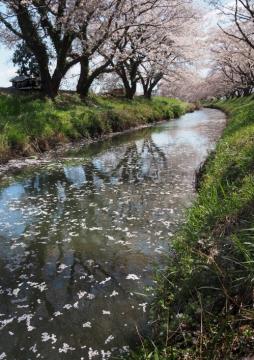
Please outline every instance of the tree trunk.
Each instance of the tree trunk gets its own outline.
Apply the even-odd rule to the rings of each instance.
[[[89,60],[86,56],[86,58],[83,58],[80,63],[80,75],[77,86],[77,92],[80,96],[80,97],[84,99],[87,98],[91,84],[92,83],[89,78]]]
[[[43,94],[48,97],[52,99],[53,99],[56,97],[58,90],[54,84],[52,80],[51,76],[47,67],[42,61],[39,61],[40,72],[41,78],[41,85]]]
[[[15,26],[4,19],[4,22],[8,29],[14,33],[17,37],[22,39],[33,53],[39,65],[40,70],[42,91],[47,96],[53,99],[57,95],[60,85],[62,79],[68,70],[80,60],[78,59],[67,62],[68,55],[70,51],[75,35],[70,33],[68,30],[62,34],[62,30],[56,29],[50,19],[50,15],[47,14],[47,10],[42,7],[40,1],[32,2],[40,15],[39,24],[37,24],[37,19],[33,11],[31,11],[27,1],[16,1],[17,4],[11,8],[16,15],[16,19],[20,29],[20,31],[16,31],[16,21]],[[53,43],[57,54],[57,64],[53,76],[50,75],[49,66],[49,60],[50,56],[46,40],[44,43],[44,35],[41,31],[41,26],[45,30]],[[63,10],[66,6],[65,1],[62,1]],[[61,18],[60,12],[56,17]]]
[[[152,96],[152,89],[150,88],[146,89],[144,89],[144,97],[149,100],[151,100]]]
[[[18,23],[22,33],[24,39],[27,45],[31,50],[35,56],[37,61],[39,65],[41,78],[42,90],[45,95],[51,98],[55,98],[55,92],[49,70],[49,60],[47,50],[45,45],[41,39],[38,32],[36,27],[28,10],[26,6],[23,6],[20,1],[19,7],[15,10],[17,18]]]
[[[151,93],[149,96],[149,80],[145,80],[140,74],[140,78],[143,89],[143,94],[144,98],[149,99],[151,99]]]
[[[131,85],[133,86],[125,86],[125,90],[126,98],[130,100],[134,100],[133,99],[136,93],[136,84]]]
[[[246,87],[243,91],[243,96],[249,96],[251,94],[251,90],[250,87]]]
[[[133,99],[136,93],[137,87],[137,79],[132,75],[129,80],[127,73],[127,72],[124,65],[120,66],[122,67],[119,67],[118,71],[116,71],[118,75],[121,79],[123,83],[125,90],[125,97],[130,100],[134,100]]]
[[[146,82],[141,76],[142,87],[143,85],[144,97],[147,99],[151,100],[152,96],[152,93],[154,89],[158,84],[161,79],[162,79],[163,75],[159,73],[153,78],[149,79],[148,78]]]
[[[111,72],[112,70],[111,71],[107,71],[107,69],[111,62],[111,60],[108,60],[104,63],[100,65],[96,68],[95,67],[91,73],[90,70],[90,61],[88,56],[84,55],[80,61],[79,59],[80,65],[80,75],[77,86],[77,92],[80,96],[82,99],[86,99],[88,97],[91,86],[95,79],[102,74],[106,72]]]

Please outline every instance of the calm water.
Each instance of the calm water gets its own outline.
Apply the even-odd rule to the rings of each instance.
[[[0,189],[0,359],[20,360],[39,359],[55,360],[62,359],[106,359],[125,352],[138,341],[137,329],[142,333],[149,331],[148,308],[152,295],[147,296],[145,288],[153,285],[153,267],[163,268],[171,237],[183,220],[183,212],[191,203],[194,197],[193,182],[194,172],[213,147],[220,134],[225,123],[224,115],[216,110],[201,110],[164,124],[118,137],[92,145],[72,155],[69,161],[34,170],[32,174],[21,176],[19,180],[10,179],[9,185]]]

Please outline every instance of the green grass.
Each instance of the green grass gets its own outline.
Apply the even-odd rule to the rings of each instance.
[[[131,359],[151,359],[155,360],[174,359],[242,359],[246,356],[254,355],[254,211],[254,97],[215,102],[212,106],[223,109],[229,115],[229,121],[215,152],[208,161],[205,167],[197,200],[187,214],[187,223],[173,241],[174,255],[170,257],[167,272],[158,275],[157,297],[154,303],[152,316],[155,324],[155,335],[153,340],[145,341],[140,350],[132,355]]]
[[[49,149],[58,143],[83,139],[99,137],[105,134],[126,130],[130,128],[164,119],[168,119],[179,116],[188,110],[189,105],[178,100],[157,97],[150,101],[140,98],[130,101],[122,99],[106,98],[93,96],[87,103],[82,102],[77,95],[62,94],[54,101],[39,99],[32,96],[0,94],[0,161],[16,154],[23,155],[30,155],[36,152]]]

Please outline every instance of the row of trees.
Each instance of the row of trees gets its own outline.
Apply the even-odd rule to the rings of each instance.
[[[195,27],[195,13],[189,0],[6,0],[0,2],[0,19],[2,38],[8,46],[19,43],[20,51],[25,46],[29,51],[36,61],[41,78],[43,92],[53,99],[57,94],[61,84],[66,75],[75,65],[79,64],[80,70],[77,85],[77,91],[83,99],[87,96],[93,83],[104,74],[114,73],[122,82],[127,98],[133,98],[137,90],[137,84],[141,83],[146,97],[150,98],[153,90],[162,79],[170,76],[191,61],[190,52],[189,34]]]
[[[251,94],[254,89],[254,0],[235,0],[232,5],[231,1],[227,6],[222,0],[212,0],[214,5],[221,18],[218,24],[219,28],[211,38],[211,45],[210,49],[212,69],[207,77],[203,96],[229,97],[238,96],[246,96]]]
[[[181,73],[177,73],[173,81],[169,83],[164,82],[162,88],[163,93],[167,95],[180,97],[191,101],[215,97],[222,97],[245,96],[253,93],[254,89],[254,0],[234,0],[234,2],[226,2],[222,0],[212,0],[212,15],[218,18],[218,23],[211,27],[208,35],[208,30],[202,41],[198,45],[203,51],[202,57],[203,67],[203,71],[200,71],[200,65],[197,72],[194,67],[187,67]]]

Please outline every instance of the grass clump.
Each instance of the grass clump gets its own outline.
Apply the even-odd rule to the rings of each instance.
[[[37,98],[33,95],[20,95],[0,94],[0,161],[16,154],[21,155],[29,155],[35,152],[47,150],[59,142],[70,141],[86,138],[95,138],[113,132],[117,132],[158,121],[164,119],[168,119],[179,116],[191,108],[189,105],[179,100],[157,97],[150,101],[140,98],[131,101],[123,99],[110,98],[106,98],[95,96],[91,97],[86,103],[82,102],[76,94],[62,94],[54,101]]]
[[[152,343],[144,343],[140,353],[133,354],[132,359],[151,359],[156,360],[173,359],[244,359],[254,355],[254,101],[252,97],[217,102],[211,105],[227,112],[229,117],[227,126],[215,152],[208,161],[202,178],[198,197],[192,208],[188,211],[186,224],[173,241],[173,249],[166,272],[159,275],[156,300],[153,305],[153,316],[155,324],[155,335]]]

